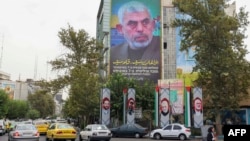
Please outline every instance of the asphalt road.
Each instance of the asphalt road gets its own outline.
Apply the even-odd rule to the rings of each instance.
[[[112,138],[111,141],[157,141],[146,137],[143,138],[138,138],[140,139],[132,138]],[[0,137],[0,141],[8,141],[8,137],[6,133],[5,135],[1,136]],[[45,135],[41,135],[40,140],[38,141],[46,141],[46,139]],[[202,141],[200,140],[195,140],[191,139],[193,140],[187,140],[190,141]],[[170,141],[179,141],[177,140],[167,140]],[[76,141],[79,141],[79,139],[76,139]]]

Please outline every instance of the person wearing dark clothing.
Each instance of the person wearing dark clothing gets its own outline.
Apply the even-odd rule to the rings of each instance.
[[[216,141],[216,138],[214,132],[214,127],[210,127],[209,129],[208,127],[207,141]]]

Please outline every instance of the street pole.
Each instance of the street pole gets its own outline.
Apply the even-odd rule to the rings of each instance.
[[[101,125],[102,123],[102,102],[103,92],[103,88],[102,86],[99,99],[100,105],[100,114],[99,119],[100,117],[99,122]]]
[[[127,90],[125,87],[123,90],[123,124],[126,124],[126,100]]]
[[[170,108],[170,113],[169,111],[170,117],[170,125],[172,122],[172,109],[173,111],[172,106],[171,93],[170,84],[170,80],[169,82],[169,94]]]
[[[155,126],[158,127],[159,125],[159,86],[156,86],[155,91]]]

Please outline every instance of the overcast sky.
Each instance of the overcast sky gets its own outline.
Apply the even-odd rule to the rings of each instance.
[[[38,80],[43,78],[49,80],[55,77],[55,73],[51,73],[51,67],[46,62],[50,60],[54,60],[57,56],[63,53],[63,46],[59,43],[58,32],[61,28],[67,28],[68,23],[77,30],[82,29],[86,30],[90,36],[95,37],[96,27],[96,17],[100,2],[100,0],[0,0],[0,70],[10,74],[13,81],[18,80],[25,80],[30,78],[33,79]],[[245,0],[237,0],[237,8],[246,5],[247,11],[250,11],[250,4]],[[248,39],[247,42],[250,47],[250,42]],[[250,32],[250,27],[248,31]],[[248,58],[250,59],[250,54]]]

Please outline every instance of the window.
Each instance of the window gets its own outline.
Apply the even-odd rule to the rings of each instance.
[[[174,125],[173,130],[181,130],[182,128],[180,126],[176,125]]]
[[[171,130],[172,129],[172,125],[168,125],[167,128],[166,126],[164,130]]]

